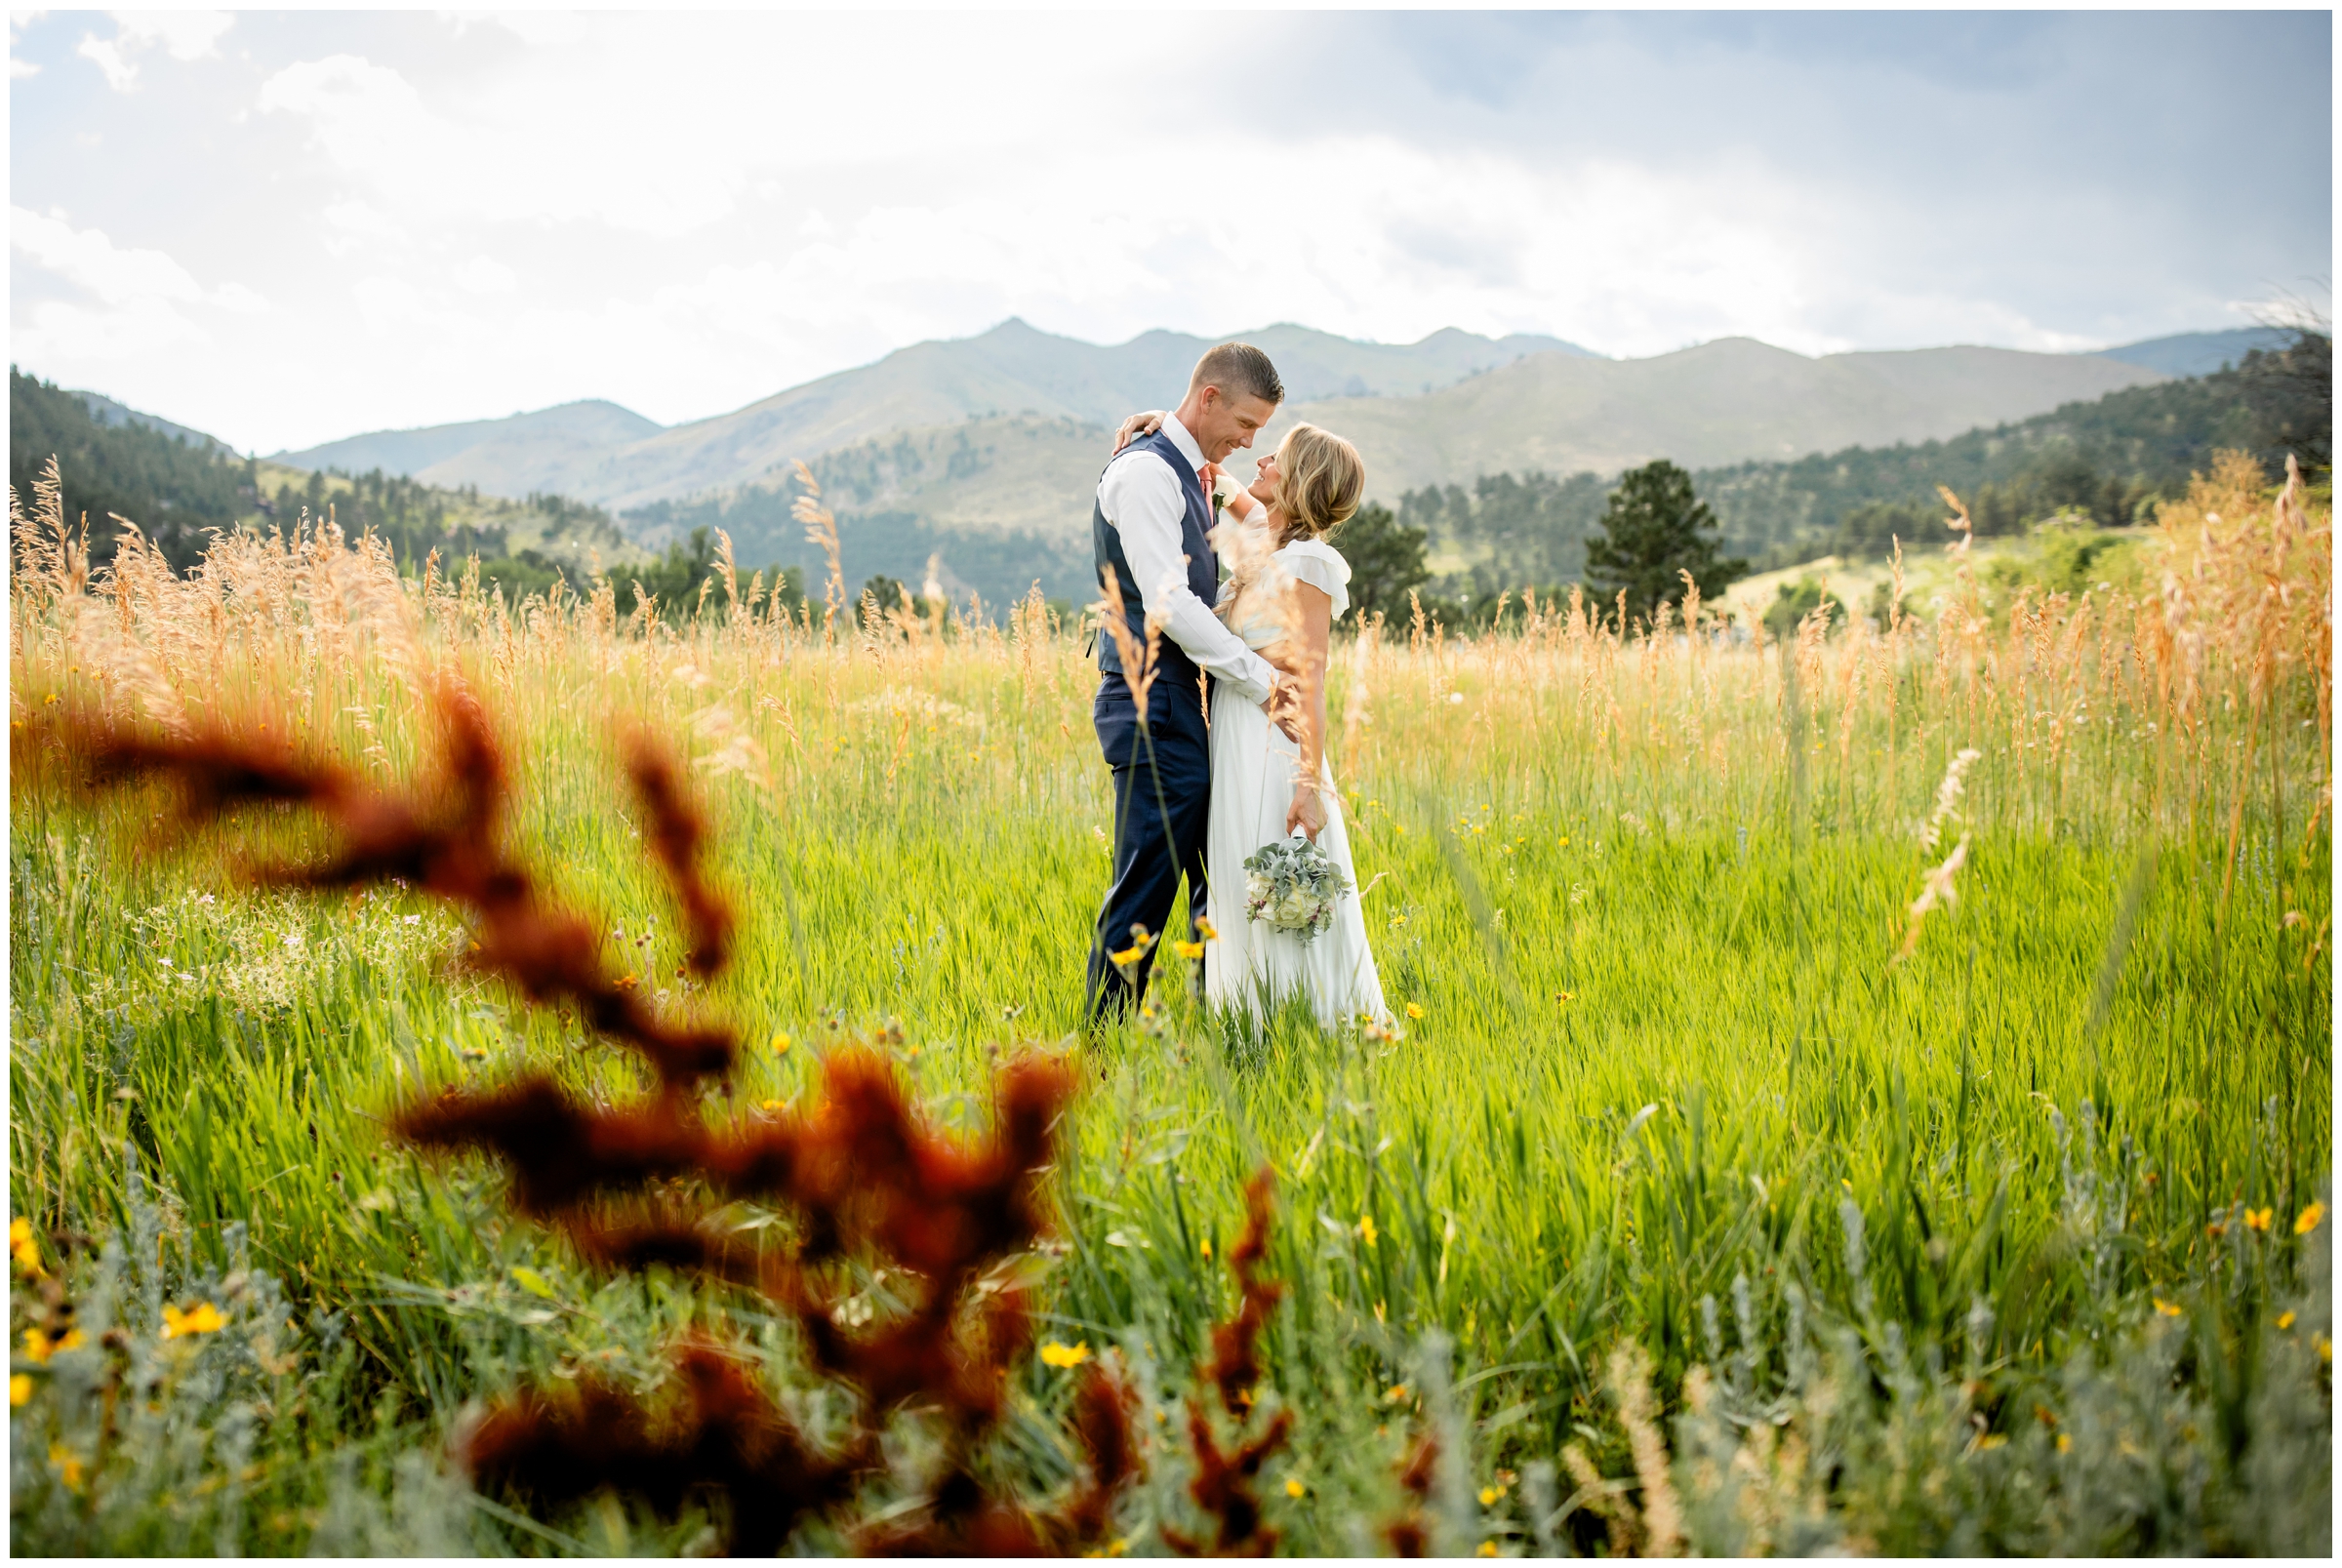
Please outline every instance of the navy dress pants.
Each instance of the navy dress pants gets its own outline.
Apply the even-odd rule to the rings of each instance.
[[[1094,721],[1105,759],[1112,770],[1115,809],[1113,878],[1095,927],[1087,968],[1084,1019],[1089,1022],[1122,1011],[1141,999],[1183,875],[1187,878],[1191,920],[1203,916],[1206,905],[1205,849],[1210,796],[1208,733],[1193,672],[1167,671],[1151,685],[1146,733],[1142,735],[1129,688],[1119,672],[1105,672],[1094,704]],[[1133,945],[1135,925],[1155,940],[1125,973],[1109,956]]]

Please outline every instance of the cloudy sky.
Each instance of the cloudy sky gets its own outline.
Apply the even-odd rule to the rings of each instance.
[[[1549,333],[1630,357],[1739,333],[1810,353],[1964,342],[2058,350],[2249,322],[2254,305],[2290,292],[2324,305],[2331,269],[2331,17],[2322,13],[1858,14],[1140,13],[563,15],[22,13],[11,20],[11,360],[32,374],[108,394],[263,453],[375,428],[492,417],[582,397],[610,397],[666,423],[711,415],[922,339],[969,335],[1015,313],[1046,330],[1111,342],[1157,325],[1209,335],[1288,319],[1354,337],[1406,342],[1442,327]]]

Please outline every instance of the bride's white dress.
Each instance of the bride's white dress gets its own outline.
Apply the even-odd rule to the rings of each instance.
[[[1387,1025],[1391,1022],[1366,932],[1353,857],[1329,764],[1320,766],[1329,820],[1315,841],[1351,882],[1351,891],[1340,896],[1331,927],[1308,942],[1246,918],[1244,861],[1263,846],[1287,836],[1286,821],[1300,763],[1299,746],[1272,724],[1263,708],[1222,686],[1215,686],[1210,711],[1211,793],[1207,839],[1208,910],[1218,938],[1206,947],[1206,994],[1213,1006],[1257,1012],[1278,1006],[1296,989],[1304,994],[1321,1026],[1330,1029],[1360,1015]],[[1314,540],[1289,543],[1268,557],[1252,591],[1238,597],[1234,581],[1222,587],[1223,613],[1232,616],[1232,629],[1257,650],[1287,635],[1275,599],[1287,581],[1305,582],[1328,593],[1336,622],[1348,609],[1349,563],[1330,545]]]

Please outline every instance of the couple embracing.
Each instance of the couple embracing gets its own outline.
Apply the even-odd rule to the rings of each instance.
[[[1100,580],[1125,623],[1101,635],[1094,723],[1114,787],[1113,879],[1092,937],[1084,1013],[1093,1024],[1142,999],[1183,876],[1194,942],[1202,946],[1205,997],[1214,1007],[1264,1014],[1299,993],[1327,1029],[1351,1018],[1390,1021],[1365,929],[1339,798],[1326,758],[1325,676],[1331,626],[1348,610],[1350,566],[1327,540],[1359,506],[1365,470],[1351,443],[1308,424],[1293,425],[1247,490],[1221,473],[1220,462],[1257,437],[1285,396],[1270,358],[1251,344],[1229,342],[1204,354],[1178,408],[1127,421],[1097,488],[1092,530]],[[1298,934],[1247,916],[1245,861],[1295,833],[1316,846],[1344,884],[1322,932]]]

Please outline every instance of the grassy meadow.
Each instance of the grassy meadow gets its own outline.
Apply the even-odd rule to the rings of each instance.
[[[2124,582],[2089,592],[1982,591],[1955,556],[1926,613],[1772,643],[1714,627],[1605,628],[1575,605],[1513,606],[1491,635],[1391,624],[1336,644],[1329,709],[1368,918],[1399,1034],[1207,1017],[1161,966],[1154,1011],[1088,1041],[1076,1035],[1085,939],[1108,876],[1109,782],[1088,724],[1094,668],[1046,609],[781,622],[749,583],[719,583],[680,632],[600,598],[507,605],[466,580],[407,583],[337,535],[223,539],[196,577],[175,580],[134,548],[92,584],[54,527],[20,520],[11,652],[12,1547],[20,1551],[704,1550],[707,1521],[612,1498],[562,1512],[469,1491],[442,1456],[468,1410],[515,1383],[593,1371],[656,1388],[677,1333],[713,1325],[818,1421],[828,1399],[782,1322],[739,1295],[664,1272],[610,1278],[510,1210],[492,1167],[424,1159],[383,1136],[389,1106],[541,1066],[611,1094],[646,1083],[638,1065],[460,965],[466,932],[447,907],[398,893],[306,898],[253,888],[238,867],[316,843],[300,820],[261,813],[190,843],[168,840],[152,793],[77,794],[47,750],[53,714],[102,707],[146,726],[264,725],[395,784],[428,758],[433,672],[460,673],[515,760],[517,841],[665,1006],[738,1021],[751,1044],[739,1107],[807,1096],[831,1045],[877,1043],[945,1124],[977,1128],[1003,1051],[1073,1052],[1084,1075],[1052,1182],[1063,1236],[1045,1251],[1044,1338],[1133,1370],[1148,1468],[1117,1508],[1110,1551],[1153,1554],[1197,1518],[1176,1407],[1235,1298],[1224,1265],[1256,1169],[1277,1175],[1268,1404],[1297,1422],[1257,1485],[1286,1551],[1381,1551],[1411,1508],[1438,1552],[2330,1550],[2330,504],[2229,464],[2164,510]],[[637,720],[685,749],[719,827],[715,867],[746,916],[739,958],[708,987],[683,975],[675,913],[622,786],[618,745]],[[1072,1475],[1063,1371],[1022,1366],[991,1462],[1043,1492]],[[1427,1434],[1438,1457],[1412,1491],[1399,1473]],[[40,1327],[70,1298],[81,1344]]]

